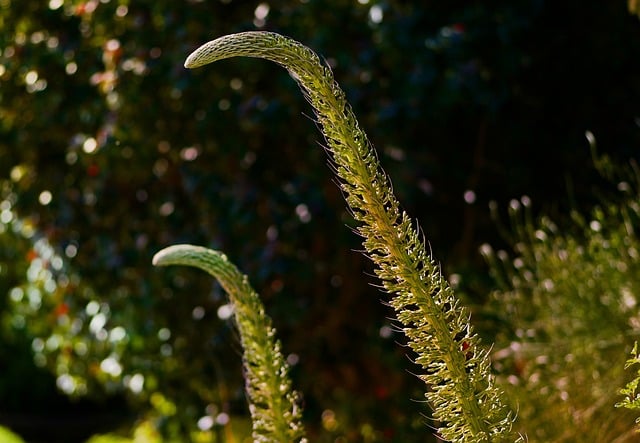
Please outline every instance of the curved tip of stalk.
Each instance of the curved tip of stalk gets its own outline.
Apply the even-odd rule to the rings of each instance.
[[[272,32],[262,31],[248,31],[223,36],[205,43],[192,52],[187,58],[184,64],[185,68],[192,69],[223,59],[239,56],[263,57],[276,47],[282,44],[285,38],[278,34]]]
[[[177,264],[178,260],[183,257],[187,254],[195,252],[200,248],[196,246],[185,244],[178,245],[173,245],[165,248],[161,250],[154,255],[152,259],[152,264],[155,266],[166,266],[174,264]]]
[[[203,44],[193,51],[187,58],[184,64],[184,68],[191,69],[200,67],[226,57],[228,56],[221,51],[221,47],[224,47],[225,42],[233,37],[234,34],[226,36],[220,37]]]
[[[197,64],[196,61],[197,53],[198,49],[196,51],[192,52],[187,58],[184,63],[184,67],[188,69],[192,69],[203,65],[201,64]]]

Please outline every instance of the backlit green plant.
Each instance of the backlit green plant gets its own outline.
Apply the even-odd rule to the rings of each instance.
[[[621,401],[614,406],[619,407],[624,407],[633,410],[640,410],[640,393],[638,389],[640,385],[640,369],[637,369],[636,377],[627,383],[625,387],[620,390],[620,393],[626,397]],[[625,365],[625,370],[633,366],[640,364],[640,353],[638,350],[638,343],[636,342],[631,352],[630,356]],[[640,424],[640,418],[636,418],[636,424]],[[640,429],[636,429],[637,432],[640,432]]]
[[[469,322],[469,311],[463,307],[442,275],[439,266],[428,253],[423,236],[419,228],[401,208],[392,191],[391,182],[380,166],[377,155],[358,123],[341,90],[334,80],[330,69],[324,65],[313,51],[293,40],[274,33],[262,32],[247,32],[223,37],[205,44],[188,57],[185,66],[192,69],[224,58],[243,56],[263,58],[285,67],[297,82],[315,111],[318,124],[326,140],[326,150],[352,215],[359,224],[356,232],[363,237],[364,250],[376,266],[375,273],[382,283],[382,288],[391,295],[389,305],[394,308],[399,326],[408,338],[408,345],[415,353],[414,362],[423,369],[419,376],[427,386],[425,395],[432,407],[434,423],[440,438],[449,441],[483,442],[512,441],[520,438],[512,432],[513,415],[501,400],[502,393],[494,384],[487,351],[480,347],[479,339]],[[198,265],[212,257],[210,250],[189,250],[189,263]],[[267,350],[244,349],[248,352],[271,352]],[[282,367],[270,368],[277,373]],[[249,400],[254,400],[249,387]],[[281,441],[272,436],[272,441]]]
[[[495,340],[494,366],[504,377],[504,387],[519,409],[519,422],[526,425],[529,442],[574,442],[579,434],[579,441],[635,441],[637,437],[629,425],[631,416],[623,411],[613,413],[613,405],[619,401],[619,388],[625,384],[624,356],[632,346],[640,328],[638,316],[638,295],[640,291],[639,239],[637,234],[640,218],[638,169],[622,171],[605,156],[595,156],[595,165],[604,177],[617,185],[617,191],[600,202],[587,217],[573,210],[570,221],[554,222],[548,217],[534,218],[529,197],[511,201],[509,211],[512,224],[505,232],[514,252],[496,251],[487,244],[481,248],[498,287],[491,294],[493,306],[487,309],[499,323]]]
[[[253,424],[253,437],[255,442],[265,442],[306,441],[301,423],[301,411],[298,405],[298,396],[292,389],[287,373],[288,367],[280,351],[281,345],[275,338],[275,331],[256,292],[252,288],[245,276],[221,253],[204,248],[190,245],[177,245],[164,249],[155,255],[153,262],[155,266],[178,265],[189,265],[203,270],[218,280],[228,295],[232,303],[242,346],[247,390]]]

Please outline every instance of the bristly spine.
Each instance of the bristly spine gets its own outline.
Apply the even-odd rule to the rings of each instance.
[[[223,59],[238,56],[258,57],[272,61],[286,68],[299,85],[315,111],[317,120],[324,135],[333,166],[351,212],[359,224],[357,231],[362,236],[366,254],[376,265],[376,274],[391,297],[389,303],[393,308],[411,349],[416,353],[415,362],[423,369],[420,377],[427,385],[425,395],[432,406],[439,437],[447,441],[464,442],[488,442],[523,441],[512,430],[513,414],[502,401],[502,392],[495,384],[491,373],[488,352],[480,347],[480,341],[469,322],[470,312],[462,306],[441,273],[440,267],[429,254],[418,227],[401,208],[393,193],[390,180],[381,167],[374,149],[361,129],[341,89],[334,80],[331,70],[307,47],[289,38],[270,32],[246,32],[222,37],[205,44],[191,54],[184,65],[189,69]]]
[[[153,264],[157,266],[180,265],[192,266],[201,269],[217,279],[228,295],[234,311],[235,322],[238,329],[243,350],[243,364],[245,371],[246,389],[253,426],[253,441],[262,443],[307,442],[301,421],[302,415],[298,393],[292,389],[292,384],[288,375],[289,368],[281,352],[281,344],[275,337],[275,331],[260,299],[245,276],[220,252],[193,245],[174,245],[160,251],[153,257]]]

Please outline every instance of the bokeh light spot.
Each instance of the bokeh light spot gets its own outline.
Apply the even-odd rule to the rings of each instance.
[[[169,201],[162,204],[159,209],[159,214],[163,216],[167,216],[171,215],[174,211],[175,208],[173,203]]]
[[[133,393],[138,394],[142,392],[144,385],[144,377],[143,375],[138,373],[131,376],[128,380],[127,386]]]
[[[288,365],[290,366],[294,366],[298,364],[300,360],[300,358],[298,354],[292,353],[288,355],[287,354],[286,360]]]
[[[161,328],[158,332],[157,334],[158,338],[162,341],[167,341],[171,336],[171,331],[167,328]]]
[[[224,426],[228,424],[230,420],[230,416],[226,413],[225,412],[221,412],[221,413],[217,415],[215,420],[216,424],[221,425],[219,426]]]
[[[199,151],[197,147],[191,146],[192,147],[187,147],[182,150],[180,154],[182,159],[186,161],[193,161],[198,158],[199,152]]]
[[[309,223],[312,217],[307,205],[305,204],[300,204],[296,206],[295,210],[296,214],[302,223]]]
[[[73,244],[70,244],[65,247],[65,254],[68,258],[72,258],[76,256],[78,251],[78,250],[77,246]]]
[[[372,23],[377,24],[381,23],[384,15],[382,7],[378,5],[374,5],[370,8],[369,13],[369,18]]]
[[[214,425],[214,421],[212,417],[208,416],[203,416],[197,421],[197,425],[199,429],[203,431],[207,431],[211,429]]]
[[[83,151],[88,154],[94,153],[97,149],[98,146],[96,138],[90,137],[84,141],[83,146]]]
[[[390,338],[393,334],[393,330],[390,326],[386,325],[385,325],[380,328],[379,333],[380,337],[385,338]]]
[[[52,199],[52,194],[50,191],[46,190],[40,193],[38,200],[41,205],[45,206],[51,203]]]
[[[226,320],[232,317],[234,313],[234,307],[230,302],[229,304],[225,304],[219,307],[217,311],[217,316],[222,320]]]
[[[26,73],[25,78],[25,83],[28,85],[33,85],[37,82],[38,78],[38,74],[36,70],[31,70]]]
[[[108,357],[102,361],[100,365],[100,369],[105,373],[110,375],[116,377],[120,376],[122,372],[122,367],[118,361],[113,357]]]
[[[196,306],[192,311],[192,315],[193,319],[197,320],[201,320],[204,317],[205,313],[205,309],[201,306]]]
[[[266,3],[260,3],[256,8],[254,12],[254,17],[255,17],[253,22],[255,26],[259,28],[265,26],[266,22],[266,19],[268,15],[270,10],[270,6]]]
[[[463,197],[465,202],[468,204],[471,204],[475,202],[476,200],[476,195],[474,191],[472,190],[466,190]]]
[[[90,316],[94,316],[95,315],[99,312],[100,306],[98,302],[94,301],[90,301],[87,305],[85,309],[86,314]]]
[[[127,336],[126,331],[123,327],[119,326],[111,330],[109,334],[109,340],[112,342],[117,342],[122,340]]]
[[[125,5],[121,5],[117,7],[116,12],[116,16],[121,17],[121,18],[127,15],[128,11],[128,7]]]
[[[74,393],[76,386],[76,384],[72,377],[68,374],[63,374],[58,376],[56,380],[56,384],[59,389],[65,393],[69,395]]]

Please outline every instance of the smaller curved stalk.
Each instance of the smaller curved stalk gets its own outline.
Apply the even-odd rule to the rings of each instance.
[[[246,372],[246,387],[253,424],[253,441],[258,442],[280,443],[285,442],[307,442],[301,422],[302,411],[298,404],[298,393],[292,390],[292,385],[288,375],[288,366],[282,355],[280,342],[274,338],[276,333],[257,294],[250,285],[247,276],[243,275],[222,253],[202,247],[190,245],[174,245],[159,251],[153,258],[154,266],[184,265],[199,268],[217,279],[228,295],[234,309],[235,318],[243,350],[243,362]]]

